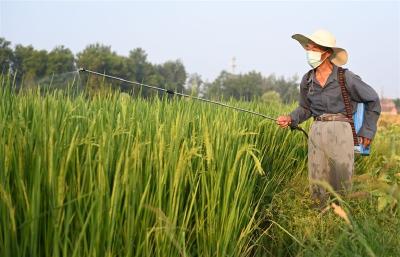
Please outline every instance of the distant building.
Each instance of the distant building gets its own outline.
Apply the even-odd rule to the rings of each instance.
[[[395,115],[399,113],[398,112],[396,108],[396,106],[393,100],[391,99],[386,98],[382,98],[380,101],[381,107],[381,112],[385,114],[391,114]]]

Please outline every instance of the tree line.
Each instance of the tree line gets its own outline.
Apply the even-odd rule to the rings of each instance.
[[[209,98],[234,98],[248,101],[256,99],[267,101],[281,101],[289,103],[297,100],[299,94],[298,89],[297,76],[287,79],[283,77],[277,77],[273,74],[266,77],[259,72],[253,71],[242,74],[233,74],[223,69],[215,80],[211,82],[205,82],[198,73],[188,74],[181,60],[170,60],[160,64],[151,63],[148,59],[145,51],[141,48],[136,48],[130,51],[127,57],[119,55],[108,46],[98,43],[88,45],[85,49],[75,55],[66,46],[58,46],[50,51],[34,49],[32,45],[26,46],[18,44],[13,48],[10,41],[0,37],[0,68],[2,74],[12,74],[18,84],[22,84],[27,87],[36,85],[39,79],[78,70],[77,67],[84,67],[88,69],[109,74],[131,80],[197,96],[201,96]],[[92,90],[96,90],[101,84],[100,78],[91,77],[87,84]],[[155,93],[142,88],[140,93],[145,97]],[[121,86],[127,88],[126,84]]]

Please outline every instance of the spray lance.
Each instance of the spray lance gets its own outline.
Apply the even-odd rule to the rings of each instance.
[[[277,121],[277,119],[270,117],[266,115],[249,110],[240,108],[238,107],[228,105],[221,102],[218,102],[207,99],[189,95],[162,88],[144,84],[135,81],[131,81],[117,77],[93,71],[84,68],[80,68],[79,67],[78,72],[84,72],[95,75],[100,76],[111,79],[126,83],[144,87],[163,92],[172,95],[176,95],[193,99],[213,104],[217,105],[242,112],[243,112],[259,116],[272,121]],[[308,139],[308,135],[305,130],[298,126],[290,126],[291,130],[296,130],[301,131]]]

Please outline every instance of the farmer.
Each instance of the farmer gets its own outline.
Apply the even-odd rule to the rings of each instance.
[[[328,197],[324,186],[313,181],[324,181],[330,184],[336,192],[343,193],[351,187],[351,179],[354,167],[354,145],[352,129],[346,114],[345,106],[338,77],[338,67],[347,63],[348,55],[345,49],[337,47],[335,37],[329,32],[325,30],[318,30],[309,36],[296,34],[291,37],[298,41],[306,51],[307,62],[313,68],[303,76],[300,85],[300,91],[299,106],[289,115],[279,116],[276,123],[283,128],[296,126],[313,116],[314,121],[309,132],[308,147],[308,164],[311,196],[321,208]],[[377,129],[377,123],[380,113],[380,104],[378,94],[358,76],[348,70],[344,70],[345,86],[348,90],[350,107],[355,110],[357,102],[365,103],[365,118],[361,129],[358,134],[358,141],[366,147],[370,145]]]

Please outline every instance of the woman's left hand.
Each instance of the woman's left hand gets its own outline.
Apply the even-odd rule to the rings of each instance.
[[[360,137],[361,141],[361,144],[366,148],[370,145],[372,140],[368,138],[364,137]]]

